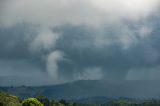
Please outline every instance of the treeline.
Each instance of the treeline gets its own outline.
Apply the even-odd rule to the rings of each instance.
[[[16,96],[12,95],[9,94],[4,92],[0,92],[0,106],[78,106],[77,103],[73,103],[67,102],[64,100],[63,99],[59,101],[53,100],[49,100],[48,98],[41,96],[40,96],[33,98],[29,98],[22,100]]]
[[[106,103],[101,105],[102,106],[160,106],[160,101],[158,100],[153,100],[143,101],[139,102],[141,101],[136,102],[124,100],[112,100]]]
[[[58,101],[54,100],[49,100],[48,98],[41,96],[39,96],[35,98],[37,99],[37,100],[41,102],[44,106],[78,106],[78,104],[74,102],[68,102],[62,99]]]
[[[160,101],[158,100],[150,100],[146,101],[142,100],[143,101],[137,100],[139,101],[135,100],[131,100],[117,99],[110,100],[107,102],[103,104],[85,104],[77,103],[79,104],[72,102],[68,102],[64,100],[63,99],[58,101],[54,100],[50,100],[47,98],[43,96],[38,96],[34,98],[29,98],[22,100],[16,96],[12,95],[9,94],[4,92],[0,92],[0,106],[160,106]]]

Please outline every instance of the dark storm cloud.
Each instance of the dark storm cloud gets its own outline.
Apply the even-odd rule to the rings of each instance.
[[[41,67],[42,69],[41,63],[39,57],[40,56],[33,55],[30,52],[28,46],[29,45],[29,41],[26,40],[26,36],[27,36],[35,34],[35,32],[28,32],[28,28],[22,25],[18,26],[17,26],[10,28],[1,28],[0,31],[0,48],[0,59],[2,64],[6,64],[6,67],[10,67],[10,71],[12,68],[12,70],[10,74],[14,73],[16,70],[19,71],[21,71],[13,68],[14,66],[14,62],[15,64],[18,63],[20,68],[21,67],[23,66],[23,62],[24,64],[24,69],[22,70],[22,68],[21,68],[22,73],[23,71],[24,70],[25,72],[25,70],[29,72],[33,65]],[[1,75],[3,75],[3,70],[5,74],[5,71],[1,66]],[[26,67],[31,68],[28,70],[26,70]],[[25,66],[25,64],[29,64]],[[33,64],[32,65],[28,65],[31,64]],[[18,65],[15,66],[18,67],[18,66]],[[27,30],[27,34],[26,32]],[[20,65],[19,63],[21,63]]]
[[[130,47],[126,49],[123,49],[119,43],[115,43],[108,45],[105,44],[100,47],[98,47],[94,44],[95,42],[93,38],[92,39],[93,34],[98,34],[94,31],[92,30],[88,31],[84,28],[78,27],[72,27],[64,29],[63,37],[59,40],[57,45],[59,50],[65,51],[65,52],[68,57],[72,62],[70,65],[76,69],[77,69],[77,73],[82,73],[84,69],[84,68],[89,67],[95,67],[93,66],[101,67],[103,71],[101,72],[103,73],[105,78],[114,80],[121,79],[125,79],[128,72],[133,69],[138,69],[136,70],[143,68],[155,67],[159,65],[159,48],[156,47],[158,46],[155,46],[158,42],[155,41],[157,40],[152,38],[159,38],[159,33],[155,33],[158,29],[159,25],[155,27],[155,24],[150,26],[153,28],[153,33],[150,33],[147,38],[139,38],[139,37],[138,33],[136,37],[138,43],[130,45]],[[113,38],[118,35],[117,34],[117,29],[113,29],[116,27],[113,27],[112,32],[106,31],[104,34],[109,37],[111,33]],[[69,69],[67,72],[69,71],[73,73],[74,73],[75,69]],[[137,30],[135,29],[131,28],[133,29],[131,30]],[[102,35],[98,35],[96,36],[100,36]],[[121,34],[120,31],[119,34]],[[144,74],[146,73],[141,73]]]
[[[54,0],[52,1],[48,0],[41,2],[34,0],[22,1],[20,0],[2,2],[3,4],[3,8],[0,12],[1,16],[0,21],[0,76],[24,76],[26,80],[31,79],[35,76],[38,76],[43,79],[45,84],[47,79],[51,83],[59,83],[81,79],[105,79],[109,80],[140,79],[160,79],[154,76],[160,75],[158,71],[160,62],[159,57],[160,48],[159,47],[159,29],[160,27],[158,10],[159,6],[159,0],[134,0],[136,1],[124,0],[119,1],[113,0],[102,0],[99,2],[90,0],[74,1]],[[40,83],[34,82],[32,82],[38,84]],[[147,73],[147,75],[143,74]]]
[[[147,68],[158,67],[159,63],[159,47],[158,45],[159,33],[155,33],[158,29],[159,25],[152,25],[153,30],[147,38],[141,39],[137,36],[138,43],[131,45],[125,50],[119,41],[115,43],[109,44],[104,44],[99,47],[95,43],[94,36],[98,36],[99,33],[98,33],[93,30],[86,28],[82,26],[74,27],[76,26],[65,26],[54,29],[57,33],[61,32],[61,37],[57,41],[55,48],[57,50],[63,51],[65,54],[65,60],[58,63],[58,68],[59,66],[58,72],[60,76],[66,80],[76,80],[77,77],[81,79],[84,75],[87,68],[92,68],[88,71],[92,73],[93,68],[97,67],[101,70],[99,74],[104,74],[100,78],[108,79],[109,80],[126,79],[126,77],[130,79],[127,75],[130,70],[141,70],[143,68]],[[34,32],[25,32],[26,28],[21,26],[21,27],[10,28],[6,29],[1,29],[1,56],[0,54],[1,60],[1,64],[5,67],[1,67],[1,75],[14,75],[18,73],[23,76],[28,75],[35,72],[37,76],[40,75],[44,72],[47,73],[46,68],[45,60],[42,58],[45,52],[33,54],[30,50],[29,41],[25,40],[26,36],[37,34]],[[103,32],[104,35],[113,37],[113,40],[117,35],[119,29],[113,28],[108,28],[111,29]],[[145,72],[138,73],[135,71],[136,74],[142,74],[142,79]],[[26,62],[17,62],[24,60]],[[6,67],[11,67],[11,69],[5,68]],[[131,71],[133,74],[135,72]],[[30,75],[34,76],[35,74]],[[9,46],[6,44],[10,44]]]

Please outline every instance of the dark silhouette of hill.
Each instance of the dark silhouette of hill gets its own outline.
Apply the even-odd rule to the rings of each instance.
[[[102,97],[116,98],[121,97],[140,98],[160,98],[160,82],[158,81],[122,81],[114,82],[103,80],[81,80],[77,81],[63,84],[56,85],[40,86],[29,86],[9,87],[0,87],[0,90],[16,95],[22,98],[33,97],[39,95],[43,95],[51,99],[55,98],[56,99],[67,99],[67,100],[84,98],[97,97],[97,96]]]

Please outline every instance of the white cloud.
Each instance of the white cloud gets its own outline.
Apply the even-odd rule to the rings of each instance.
[[[158,0],[117,0],[119,1],[115,0],[97,0],[99,1],[94,0],[90,0],[96,8],[102,10],[100,11],[105,11],[105,13],[109,15],[112,18],[124,18],[128,19],[128,18],[132,20],[137,20],[141,18],[144,18],[151,14],[158,8],[159,2]]]
[[[46,66],[48,74],[56,81],[57,81],[59,77],[58,72],[58,62],[62,60],[63,60],[63,56],[64,54],[62,52],[58,51],[52,51],[54,52],[50,53],[46,61],[47,61]]]
[[[50,29],[46,28],[42,29],[41,28],[38,32],[38,34],[33,40],[30,45],[31,50],[35,52],[39,51],[50,50],[50,49],[55,47],[56,41],[59,37],[59,34],[57,33],[52,32]]]
[[[68,1],[62,0],[47,0],[43,1],[35,0],[15,0],[13,1],[7,1],[4,3],[3,10],[1,14],[0,23],[4,25],[13,25],[18,23],[37,24],[48,26],[49,25],[56,25],[71,24],[76,25],[80,24],[93,25],[102,24],[102,23],[107,21],[108,22],[112,21],[113,22],[117,20],[125,19],[132,20],[137,20],[145,18],[150,15],[157,10],[157,9],[159,5],[159,0],[117,0],[86,0],[66,0]]]
[[[116,44],[122,47],[122,49],[127,49],[132,45],[134,45],[138,43],[138,38],[136,37],[136,33],[137,29],[132,29],[128,27],[128,26],[124,24],[121,24],[119,25],[116,24],[108,28],[108,29],[110,28],[112,30],[107,30],[106,28],[106,31],[102,30],[99,31],[101,32],[97,32],[96,31],[97,35],[92,37],[95,37],[92,39],[96,40],[94,41],[94,45],[99,48],[101,47],[108,46],[115,44]]]

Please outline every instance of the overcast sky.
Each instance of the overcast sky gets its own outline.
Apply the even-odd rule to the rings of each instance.
[[[1,78],[0,85],[29,84],[33,85],[46,84],[54,84],[78,80],[92,80],[96,79],[117,80],[160,80],[160,47],[159,43],[160,39],[160,31],[159,33],[160,25],[160,0],[1,0],[0,3],[0,80]]]

